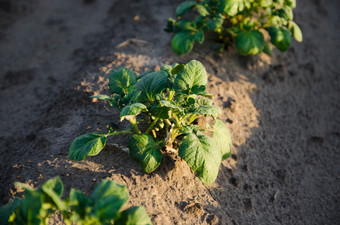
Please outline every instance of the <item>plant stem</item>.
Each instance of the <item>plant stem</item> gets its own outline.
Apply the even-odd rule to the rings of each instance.
[[[145,132],[145,133],[149,133],[151,129],[152,129],[157,122],[159,118],[156,118],[150,125]]]
[[[172,100],[173,97],[175,93],[175,91],[171,91],[173,90],[169,91],[168,100],[168,101]]]
[[[130,122],[132,125],[134,129],[135,133],[140,134],[141,133],[138,128],[136,118],[134,118],[130,120]]]
[[[195,114],[191,114],[191,116],[190,116],[188,121],[190,125],[197,117],[197,115]]]
[[[105,135],[105,137],[111,136],[111,135],[126,134],[133,134],[133,132],[131,131],[115,131],[111,132]]]

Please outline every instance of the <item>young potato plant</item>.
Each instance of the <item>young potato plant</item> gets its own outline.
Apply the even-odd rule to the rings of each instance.
[[[206,92],[207,82],[207,75],[204,67],[199,61],[193,60],[186,64],[176,64],[172,66],[167,65],[162,67],[160,71],[153,72],[149,71],[138,76],[133,72],[123,67],[112,71],[109,78],[109,89],[114,96],[100,95],[92,97],[107,101],[110,105],[119,109],[121,121],[128,120],[132,125],[124,131],[109,129],[108,133],[93,133],[82,135],[74,140],[69,150],[69,157],[74,160],[83,160],[87,156],[97,155],[104,147],[108,136],[119,134],[131,134],[128,143],[130,157],[135,160],[143,171],[151,173],[160,165],[163,153],[170,149],[178,154],[191,168],[204,184],[212,184],[217,177],[221,161],[229,157],[231,150],[231,140],[229,131],[223,122],[216,118],[221,112],[220,107],[214,106],[211,99],[212,95]],[[196,124],[196,118],[203,116],[214,118],[214,124],[201,127]]]
[[[298,42],[302,42],[303,38],[302,33],[299,27],[293,20],[293,10],[296,6],[296,0],[199,0],[195,1],[186,1],[177,6],[176,13],[177,20],[169,18],[165,31],[174,32],[175,34],[172,40],[172,47],[176,54],[181,54],[191,52],[195,42],[202,44],[204,40],[204,32],[209,31],[215,32],[218,40],[221,44],[218,45],[221,51],[224,46],[234,42],[239,53],[243,55],[257,54],[264,52],[271,55],[272,48],[269,41],[281,51],[285,51],[290,47],[292,35]],[[197,16],[192,19],[183,19],[181,18],[187,11],[195,11]],[[265,33],[269,34],[270,40],[264,38]]]
[[[49,217],[58,210],[62,216],[65,224],[69,225],[73,224],[86,225],[110,224],[133,225],[138,224],[145,225],[152,224],[143,206],[131,207],[122,211],[120,209],[128,200],[129,196],[126,187],[120,185],[113,181],[105,180],[99,183],[95,188],[89,197],[79,190],[71,189],[69,198],[62,200],[63,190],[63,184],[60,178],[56,177],[47,181],[39,188],[34,190],[27,187],[20,183],[15,184],[25,190],[24,199],[16,198],[11,202],[1,207],[0,212],[1,224],[32,225],[49,224]]]

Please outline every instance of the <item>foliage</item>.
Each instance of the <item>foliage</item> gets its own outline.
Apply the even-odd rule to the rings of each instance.
[[[152,224],[143,206],[133,207],[120,211],[121,207],[128,201],[129,196],[126,187],[109,180],[104,180],[97,185],[89,197],[79,190],[71,189],[69,198],[62,200],[63,190],[63,184],[59,177],[47,181],[39,188],[34,190],[27,187],[20,183],[16,183],[16,186],[23,187],[25,191],[23,199],[16,198],[11,202],[1,207],[0,210],[1,224],[11,224],[22,225],[26,224],[30,225],[49,224],[49,217],[58,210],[62,216],[65,224],[80,224],[87,225],[110,224]]]
[[[281,51],[286,51],[289,47],[291,43],[291,35],[299,42],[303,41],[302,33],[298,25],[293,22],[293,10],[296,6],[296,0],[199,0],[195,1],[186,1],[177,6],[176,13],[177,20],[169,18],[165,31],[174,32],[175,34],[172,40],[172,47],[175,52],[180,55],[191,51],[194,45],[194,42],[203,43],[205,37],[204,32],[210,31],[215,32],[220,43],[219,48],[223,49],[224,46],[234,42],[239,53],[243,55],[256,54],[263,52],[270,54],[271,50],[270,42]],[[195,11],[196,15],[195,19],[181,19],[189,11]],[[265,39],[265,33],[269,34],[270,41]]]
[[[110,105],[119,109],[121,120],[127,120],[132,124],[127,130],[121,131],[110,128],[107,133],[96,133],[82,135],[74,140],[69,150],[69,157],[74,160],[82,160],[87,156],[96,155],[104,148],[107,137],[116,134],[132,134],[129,139],[128,144],[130,157],[135,160],[143,171],[150,173],[157,169],[162,160],[163,152],[169,149],[174,150],[173,146],[178,146],[178,154],[191,168],[204,184],[211,184],[216,179],[221,161],[230,156],[231,146],[230,133],[224,123],[216,118],[221,112],[220,108],[212,104],[211,94],[205,92],[207,85],[207,75],[204,67],[199,61],[193,60],[188,63],[163,66],[160,71],[153,72],[149,71],[138,76],[133,72],[125,68],[114,70],[110,73],[109,87],[114,96],[99,95],[93,97],[107,101]],[[207,124],[203,128],[195,124],[195,120],[201,116],[211,116],[214,120],[214,126]],[[143,124],[147,125],[143,129]]]

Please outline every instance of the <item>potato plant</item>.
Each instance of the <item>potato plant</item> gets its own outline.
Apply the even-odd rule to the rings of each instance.
[[[60,178],[56,177],[47,181],[39,188],[34,190],[27,187],[20,183],[15,184],[25,190],[24,199],[16,198],[11,202],[1,207],[0,212],[1,224],[32,225],[49,224],[49,218],[58,210],[62,216],[65,224],[93,225],[104,224],[118,224],[133,225],[138,224],[145,225],[152,224],[143,206],[133,207],[123,210],[120,209],[128,200],[129,196],[126,187],[120,185],[113,181],[108,180],[104,180],[97,185],[89,197],[79,190],[71,189],[69,198],[62,200],[63,190],[63,184]]]
[[[222,50],[225,45],[230,45],[230,43],[235,43],[238,52],[243,55],[257,54],[263,52],[271,54],[272,48],[270,42],[281,51],[285,51],[290,47],[292,35],[298,42],[302,42],[303,38],[302,33],[299,27],[293,20],[293,10],[296,6],[296,0],[199,0],[195,1],[186,1],[177,6],[176,13],[177,20],[169,18],[165,31],[174,32],[175,34],[172,40],[172,47],[176,54],[181,54],[191,52],[195,42],[202,44],[205,38],[205,31],[211,31],[217,34],[216,36],[219,43],[218,48]],[[189,15],[189,19],[181,19],[189,11],[194,11],[196,16],[192,19]],[[269,39],[264,38],[265,33],[269,35]]]
[[[153,72],[149,71],[138,76],[130,70],[123,67],[118,70],[113,70],[109,77],[109,88],[113,96],[101,95],[92,97],[107,101],[113,107],[119,108],[121,121],[128,120],[132,125],[125,130],[115,130],[111,127],[107,133],[95,133],[85,134],[75,139],[69,150],[69,157],[74,160],[83,160],[87,156],[93,156],[99,153],[104,147],[109,136],[120,134],[131,134],[128,143],[130,157],[135,160],[143,171],[151,173],[160,165],[164,151],[171,150],[180,156],[190,167],[204,184],[212,184],[217,177],[221,161],[229,157],[231,150],[231,140],[229,130],[222,121],[216,118],[221,112],[220,108],[214,105],[211,99],[212,95],[206,92],[207,82],[207,74],[203,65],[199,61],[193,60],[186,64],[176,64],[172,66],[167,65],[162,67],[160,71]],[[212,125],[207,124],[202,127],[196,124],[197,117],[212,117],[214,121]]]

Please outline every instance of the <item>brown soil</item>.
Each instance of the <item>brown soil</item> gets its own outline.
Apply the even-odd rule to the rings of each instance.
[[[210,40],[189,54],[179,57],[173,53],[170,46],[171,35],[163,31],[167,18],[172,16],[179,1],[140,0],[120,1],[95,0],[91,1],[68,1],[19,0],[15,1],[0,1],[0,142],[1,150],[0,203],[4,204],[20,194],[13,185],[16,180],[37,187],[50,178],[60,176],[65,185],[66,193],[73,187],[89,193],[99,181],[106,178],[113,179],[121,184],[127,185],[130,195],[129,205],[144,205],[154,224],[338,224],[340,220],[339,193],[340,179],[340,89],[339,74],[340,68],[339,39],[340,2],[336,1],[304,0],[299,1],[295,13],[295,21],[301,26],[304,36],[304,43],[294,43],[286,53],[275,51],[271,57],[264,55],[240,57],[232,46],[223,53],[212,52]],[[192,59],[199,59],[209,72],[209,91],[215,95],[215,103],[224,109],[220,119],[224,120],[230,129],[233,142],[232,157],[222,163],[216,182],[210,186],[204,186],[181,159],[166,155],[160,168],[151,174],[144,174],[124,151],[111,144],[126,145],[126,136],[117,136],[109,139],[110,144],[98,156],[88,157],[85,161],[75,162],[68,159],[68,149],[73,139],[81,134],[103,128],[110,122],[119,124],[118,112],[99,102],[93,102],[88,97],[94,94],[107,93],[108,73],[110,69],[125,66],[139,73],[149,69],[159,69],[160,64],[185,63]]]

